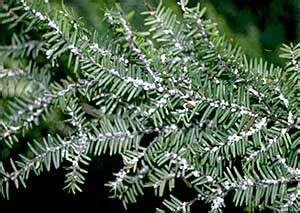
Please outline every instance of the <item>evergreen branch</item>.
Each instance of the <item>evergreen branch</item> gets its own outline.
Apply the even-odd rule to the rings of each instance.
[[[72,147],[74,150],[74,154],[72,154],[69,158],[72,164],[72,165],[67,169],[71,171],[66,174],[66,179],[65,183],[66,183],[65,189],[68,189],[73,192],[74,195],[77,190],[81,192],[81,190],[78,184],[82,184],[84,180],[82,173],[86,173],[86,171],[80,168],[79,162],[80,163],[84,163],[82,164],[88,165],[89,158],[86,155],[88,148],[90,142],[88,137],[87,130],[83,127],[84,119],[82,116],[82,114],[78,114],[80,109],[77,105],[76,103],[70,103],[71,106],[66,107],[67,115],[68,113],[71,117],[70,121],[72,125],[77,129],[76,131],[77,133],[75,137],[71,138],[71,140],[75,142],[72,143]]]
[[[30,70],[35,68],[31,68],[31,65],[28,66],[29,71],[22,70],[18,69],[1,69],[0,67],[0,79],[3,78],[23,77],[24,77],[32,82],[37,85],[38,85],[38,87],[44,91],[48,91],[48,85],[44,84],[47,82],[42,82],[42,80],[37,78],[37,75],[34,73],[32,72],[35,72]]]
[[[229,70],[235,74],[238,74],[238,70],[237,68],[230,65],[226,60],[218,51],[215,44],[214,43],[211,39],[209,33],[206,28],[203,22],[202,17],[204,14],[206,9],[204,7],[200,12],[200,4],[198,4],[196,8],[192,9],[186,7],[187,2],[184,0],[179,0],[178,3],[180,6],[185,16],[188,20],[193,20],[192,24],[193,23],[195,22],[197,27],[198,33],[199,38],[201,38],[201,42],[205,42],[214,55],[216,55],[216,59],[221,66],[225,67],[223,68]],[[194,31],[191,24],[186,24],[188,25],[189,29]],[[212,32],[211,34],[216,35],[218,33],[214,32],[214,34]]]
[[[93,51],[98,52],[101,56],[109,58],[114,61],[121,62],[128,65],[129,61],[126,57],[122,56],[115,55],[113,52],[108,49],[106,49],[103,47],[99,47],[98,43],[92,43],[91,46],[90,46]]]
[[[286,133],[287,134],[290,129],[290,127],[284,127],[280,129],[279,134],[278,133],[275,137],[268,139],[267,140],[267,144],[261,144],[261,149],[251,153],[247,159],[245,160],[249,162],[253,161],[265,152],[267,152],[274,146],[278,146],[278,144],[282,137],[284,137]]]
[[[134,87],[141,88],[147,91],[147,90],[156,88],[156,86],[155,85],[144,81],[140,79],[136,79],[129,77],[123,77],[117,70],[104,67],[101,64],[97,63],[95,58],[90,56],[84,56],[81,50],[81,49],[74,45],[70,42],[64,37],[63,32],[57,24],[47,16],[36,10],[31,8],[25,1],[21,1],[23,4],[24,9],[30,11],[36,19],[37,19],[43,22],[46,22],[48,26],[49,27],[53,30],[55,35],[60,35],[67,45],[67,47],[75,56],[81,58],[82,62],[88,64],[86,65],[92,64],[96,65],[95,66],[120,79],[127,83],[131,83]],[[47,50],[46,53],[48,59],[50,59],[58,49],[59,45],[55,47]]]
[[[94,53],[100,54],[101,57],[105,58],[109,58],[110,60],[123,63],[127,65],[129,62],[128,58],[123,55],[118,55],[117,50],[115,54],[112,48],[110,43],[105,48],[105,43],[106,43],[103,39],[99,41],[96,40],[99,35],[95,33],[94,34],[93,39],[97,41],[90,42],[88,36],[88,29],[87,29],[80,23],[75,19],[66,11],[59,11],[59,13],[69,20],[69,24],[70,23],[73,25],[74,29],[82,28],[81,32],[82,36],[78,39],[83,41],[81,42],[89,42],[89,46],[91,50],[91,54],[96,54]]]
[[[200,157],[206,155],[204,154],[209,154],[210,156],[214,156],[214,158],[217,158],[213,155],[220,155],[220,151],[223,150],[223,153],[229,154],[230,153],[225,151],[227,147],[233,146],[232,151],[232,155],[235,156],[238,149],[233,148],[239,146],[238,142],[242,141],[250,137],[259,132],[264,128],[267,126],[268,120],[265,119],[267,118],[264,118],[260,120],[260,121],[253,124],[250,124],[250,126],[247,126],[245,130],[237,133],[232,134],[228,136],[224,139],[224,141],[218,143],[217,146],[211,146],[209,147],[206,145],[203,152],[199,153]]]
[[[280,210],[278,210],[282,212],[286,212],[290,211],[291,207],[297,202],[299,203],[300,195],[300,191],[299,187],[298,187],[295,192],[289,194],[289,196],[287,202],[283,204],[280,206]],[[298,208],[299,210],[299,207],[296,206],[296,210]]]
[[[278,154],[276,157],[279,162],[287,171],[291,176],[300,177],[300,169],[296,168],[296,169],[293,168],[288,165],[287,166],[286,159],[283,158]]]
[[[159,86],[161,86],[162,79],[159,75],[158,73],[153,70],[152,70],[150,62],[147,58],[137,46],[134,41],[133,34],[127,22],[123,16],[121,12],[119,14],[119,20],[124,30],[124,35],[130,47],[134,53],[138,56],[139,60],[143,63],[145,68],[150,75],[158,85]],[[105,14],[110,17],[107,19],[109,20],[113,20],[112,16],[108,13]]]
[[[43,170],[43,162],[48,171],[50,170],[51,160],[52,157],[54,164],[56,168],[59,166],[59,162],[65,157],[65,153],[67,153],[72,141],[70,140],[64,140],[59,137],[58,138],[54,138],[49,135],[47,140],[43,140],[44,145],[40,145],[37,141],[36,144],[38,148],[34,148],[30,146],[31,150],[36,157],[30,159],[24,156],[21,156],[21,161],[17,161],[17,166],[11,159],[11,165],[13,169],[13,172],[5,174],[0,179],[1,186],[2,190],[9,187],[5,185],[12,181],[13,181],[18,189],[19,182],[21,182],[25,188],[25,181],[29,178],[29,174],[33,169],[37,173]],[[8,192],[6,196],[8,198]],[[6,172],[1,172],[4,173]]]
[[[99,64],[100,63],[95,62],[95,59],[91,57],[85,58],[81,52],[81,50],[77,47],[71,44],[67,46],[69,50],[74,54],[89,64],[89,62],[93,63],[101,69],[103,69],[109,73],[121,79],[127,83],[131,83],[136,87],[141,87],[145,90],[152,89],[156,89],[160,92],[168,93],[170,96],[174,96],[174,92],[175,93],[177,97],[181,92],[177,90],[168,90],[166,87],[153,85],[142,81],[143,80],[137,80],[130,77],[126,78],[127,77],[123,77],[114,69],[108,69]],[[40,20],[43,21],[47,21],[49,27],[53,29],[55,33],[59,35],[63,35],[63,33],[57,24],[52,20],[44,15],[43,15],[35,10],[33,14]],[[240,107],[235,104],[230,105],[230,103],[222,102],[222,108],[223,106],[231,108],[232,107],[234,111],[236,106],[241,112],[241,114],[247,114],[251,116],[258,116],[249,110],[244,107]],[[219,106],[218,101],[215,101],[208,98],[202,97],[204,98],[198,98],[199,102],[206,101],[213,105],[214,106]],[[54,49],[49,49],[46,53],[47,57],[51,57],[58,47],[58,46]],[[190,96],[191,95],[182,96],[187,100],[186,96]],[[24,4],[24,7],[28,7],[27,4]],[[180,95],[179,98],[182,98]]]
[[[282,178],[276,179],[263,179],[256,181],[254,181],[250,179],[246,179],[242,182],[232,183],[233,182],[229,183],[228,181],[224,182],[224,189],[227,190],[245,190],[250,187],[254,187],[257,186],[265,188],[270,186],[271,185],[280,184],[284,184],[296,182],[298,182],[300,181],[293,177],[291,178],[292,177],[287,178],[283,177]]]
[[[18,50],[23,50],[28,48],[29,49],[33,49],[39,47],[43,45],[43,42],[37,40],[33,40],[31,41],[26,42],[19,44],[14,44],[6,46],[0,46],[0,52],[14,52]]]
[[[300,57],[299,52],[300,48],[299,44],[295,45],[295,46],[291,44],[291,46],[290,46],[283,44],[281,51],[283,52],[280,56],[283,58],[289,59],[289,64],[288,62],[287,67],[292,67],[292,69],[299,73],[300,71]]]
[[[147,6],[149,11],[148,11],[143,14],[148,14],[151,16],[146,19],[146,25],[150,25],[151,22],[152,27],[149,32],[153,31],[157,31],[159,30],[155,28],[160,28],[162,33],[161,32],[162,35],[157,34],[155,37],[157,37],[159,42],[160,41],[164,41],[168,36],[172,42],[171,44],[174,44],[175,48],[179,49],[178,53],[179,52],[183,51],[188,52],[191,50],[191,46],[188,46],[182,34],[182,26],[179,26],[179,24],[176,20],[176,16],[172,14],[170,9],[165,10],[163,6],[161,2],[160,3],[157,9],[156,9],[152,6],[150,6],[147,2],[146,6]],[[174,22],[176,22],[176,24],[174,27]],[[160,37],[164,37],[160,39],[159,40]],[[152,26],[155,25],[156,24],[157,26]]]
[[[147,3],[146,6],[148,7],[149,11],[142,13],[150,16],[145,19],[145,25],[149,25],[152,27],[148,30],[151,32],[155,32],[153,38],[158,40],[158,42],[163,42],[169,45],[173,46],[174,50],[170,51],[174,54],[172,56],[165,54],[161,55],[162,62],[169,60],[169,57],[174,58],[171,64],[175,64],[178,62],[183,63],[182,72],[178,79],[173,79],[184,85],[190,92],[192,89],[192,81],[189,74],[192,71],[188,69],[188,63],[194,63],[196,67],[201,67],[201,69],[198,68],[196,69],[201,71],[206,64],[201,63],[197,60],[196,55],[193,49],[194,42],[192,40],[188,40],[185,34],[186,29],[176,20],[176,16],[172,14],[170,9],[165,10],[161,2],[157,9],[154,8]],[[178,57],[176,53],[183,53],[181,52],[188,53],[182,57]]]
[[[235,55],[239,55],[236,52],[228,54],[228,51],[224,51],[225,55],[230,55],[227,60],[219,50],[218,52],[216,45],[211,37],[217,37],[218,31],[213,28],[216,32],[208,32],[204,23],[203,22],[202,17],[206,11],[204,7],[201,11],[199,3],[195,8],[191,9],[186,7],[187,1],[181,0],[177,2],[181,7],[181,9],[188,20],[192,20],[192,23],[195,23],[198,29],[198,35],[201,40],[199,41],[206,43],[209,49],[212,53],[211,53],[213,61],[217,61],[221,66],[221,70],[228,70],[232,73],[237,77],[239,81],[246,81],[248,73],[242,73],[242,70],[245,70],[245,64],[246,66],[246,71],[251,71],[253,76],[257,75],[257,70],[252,69],[247,66],[247,61],[242,62],[243,54],[238,58],[235,57]],[[268,100],[268,93],[261,91],[256,91],[255,86],[252,82],[250,85],[247,85],[247,89],[251,94],[255,96],[266,105],[268,114],[271,113],[269,105],[267,104]],[[280,94],[279,98],[283,101],[286,106],[287,104],[286,100],[281,92],[278,89],[274,91],[276,91]],[[192,30],[194,29],[191,24],[186,25]],[[254,81],[258,81],[260,80],[257,76]],[[222,44],[223,42],[219,40],[216,41]],[[238,52],[241,50],[239,49],[236,51]],[[228,62],[232,60],[234,62]],[[241,63],[235,63],[240,62]]]
[[[203,19],[205,9],[201,10],[199,4],[194,8],[187,8],[188,0],[179,1],[183,16],[179,19],[161,3],[156,8],[150,5],[145,20],[146,32],[135,32],[120,8],[105,13],[106,19],[110,22],[113,33],[103,36],[93,33],[64,7],[62,11],[51,10],[47,1],[34,2],[29,0],[8,3],[1,11],[0,16],[5,34],[11,28],[15,31],[11,41],[3,41],[0,50],[9,68],[0,68],[0,80],[6,82],[20,79],[26,82],[27,88],[39,88],[31,94],[26,94],[12,100],[3,95],[4,120],[0,120],[0,140],[6,142],[14,150],[13,143],[22,137],[40,137],[28,131],[34,124],[39,128],[40,117],[49,116],[48,109],[55,109],[54,117],[69,130],[63,132],[64,138],[51,136],[31,142],[19,161],[10,160],[11,172],[4,170],[5,161],[0,163],[0,192],[7,198],[12,181],[18,189],[20,183],[24,186],[32,170],[38,175],[45,169],[50,171],[52,164],[58,168],[63,160],[68,160],[65,177],[65,188],[74,193],[81,190],[81,186],[85,181],[86,168],[93,159],[102,154],[119,155],[123,158],[123,166],[106,185],[110,187],[112,196],[121,200],[125,208],[131,203],[136,203],[146,187],[153,187],[155,196],[164,196],[172,193],[175,187],[182,187],[176,183],[181,180],[189,190],[195,190],[197,197],[187,201],[182,201],[173,195],[163,201],[164,206],[171,211],[191,212],[194,202],[204,202],[210,205],[210,212],[221,212],[226,206],[228,198],[237,207],[253,206],[257,208],[290,211],[299,210],[299,190],[298,135],[299,123],[298,102],[299,44],[282,45],[282,57],[288,60],[285,67],[276,67],[261,59],[248,59],[238,46],[234,46],[221,35],[213,21]],[[61,131],[60,125],[52,126],[52,120],[49,131]],[[43,70],[64,70],[50,76]],[[26,68],[19,68],[20,61],[30,65]],[[40,52],[46,57],[37,57]],[[34,64],[44,68],[38,70]],[[64,115],[68,119],[60,121]],[[46,119],[46,125],[51,119]]]
[[[91,81],[83,80],[76,83],[72,83],[70,84],[65,88],[58,91],[52,91],[48,93],[45,93],[45,95],[37,99],[32,103],[28,104],[26,108],[16,111],[8,120],[14,122],[15,122],[21,118],[22,119],[22,123],[21,124],[16,126],[3,124],[1,125],[4,125],[4,132],[1,132],[0,139],[3,140],[11,137],[20,130],[30,126],[32,122],[39,118],[42,114],[44,112],[45,112],[55,99],[62,97],[71,92],[73,92],[78,88],[85,88],[90,86],[94,84],[96,81]],[[25,113],[29,113],[28,117],[24,117]]]

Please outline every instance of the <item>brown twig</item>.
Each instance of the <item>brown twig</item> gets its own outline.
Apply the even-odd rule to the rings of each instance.
[[[8,13],[14,17],[16,21],[19,17],[20,19],[20,16],[13,11],[9,9],[8,5],[4,4],[2,3],[4,2],[1,2],[3,0],[0,0],[1,8],[2,6],[7,12],[8,10]],[[26,20],[22,19],[21,21],[26,24],[29,24],[30,22]]]

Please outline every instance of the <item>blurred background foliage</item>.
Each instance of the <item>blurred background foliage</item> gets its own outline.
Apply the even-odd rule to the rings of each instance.
[[[282,65],[283,63],[278,56],[278,51],[282,43],[300,42],[300,0],[190,0],[190,6],[195,6],[199,1],[202,6],[207,8],[206,17],[211,19],[218,23],[219,29],[233,44],[239,44],[247,55],[251,57],[263,58],[276,65]],[[98,210],[108,208],[108,213],[113,210],[117,212],[122,211],[121,202],[108,199],[108,190],[104,187],[104,183],[112,179],[112,172],[116,172],[120,166],[117,163],[122,161],[118,157],[110,158],[106,156],[96,160],[91,164],[84,191],[84,192],[75,196],[70,196],[64,191],[54,192],[57,190],[61,190],[64,178],[63,171],[59,171],[49,174],[43,174],[42,177],[32,177],[29,189],[23,190],[17,193],[13,193],[11,201],[4,201],[0,197],[0,212],[7,212],[2,210],[12,210],[20,203],[28,204],[36,199],[42,205],[46,205],[49,200],[56,203],[50,209],[58,209],[79,210],[76,208],[84,208],[87,204],[89,209]],[[143,16],[139,14],[146,9],[144,0],[64,0],[64,2],[78,18],[81,17],[88,27],[92,29],[96,29],[100,34],[106,31],[103,14],[106,8],[111,8],[117,3],[121,5],[125,12],[130,15],[131,22],[136,29],[143,31],[145,28],[143,25]],[[32,92],[35,89],[27,85],[24,79],[12,79],[6,82],[0,80],[0,122],[8,100],[14,97],[25,95]],[[34,138],[40,138],[48,132],[53,133],[59,131],[67,131],[63,121],[63,115],[58,111],[54,111],[46,121],[41,121],[40,129],[34,129],[28,134],[30,138],[24,138],[24,141],[30,141]],[[147,212],[158,203],[156,198],[152,197],[152,191],[149,192],[143,200],[128,210],[142,210]],[[24,144],[17,145],[17,149],[10,150],[0,143],[0,160],[6,161],[24,148]],[[162,0],[163,4],[172,9],[180,19],[181,13],[177,4],[177,0]],[[0,45],[6,43],[10,38],[12,34],[12,30],[6,31],[0,29]],[[49,0],[53,9],[60,7],[61,0]],[[160,0],[146,0],[153,5],[157,5]],[[11,67],[19,67],[11,61],[5,61]],[[180,192],[177,193],[191,194],[191,192]],[[0,68],[3,66],[0,59]],[[9,88],[14,88],[14,90],[9,90]],[[45,187],[45,182],[49,183]],[[55,192],[55,196],[51,195]],[[30,206],[26,210],[30,210]],[[229,212],[231,208],[227,208]],[[9,86],[12,84],[16,86]]]

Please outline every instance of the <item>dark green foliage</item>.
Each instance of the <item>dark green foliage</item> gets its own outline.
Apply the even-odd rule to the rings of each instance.
[[[45,170],[50,172],[67,162],[64,189],[74,193],[81,190],[90,162],[101,154],[121,155],[124,167],[114,174],[116,178],[105,185],[111,188],[112,197],[120,199],[125,208],[131,203],[138,202],[146,187],[153,188],[155,195],[169,197],[163,201],[164,206],[171,211],[189,212],[193,204],[197,202],[210,205],[211,211],[221,211],[225,204],[224,200],[230,196],[235,207],[299,211],[300,184],[299,153],[299,100],[300,44],[282,45],[282,58],[286,59],[285,67],[277,67],[262,60],[248,58],[239,47],[228,42],[219,32],[215,23],[204,18],[205,10],[198,5],[192,8],[187,7],[187,1],[181,0],[178,5],[184,16],[180,19],[161,3],[156,8],[148,4],[148,11],[144,13],[146,31],[138,32],[134,31],[121,8],[106,10],[104,16],[112,31],[106,35],[91,32],[62,5],[62,10],[53,10],[41,1],[20,1],[7,1],[1,8],[0,18],[3,27],[15,29],[15,36],[0,47],[1,61],[4,67],[0,71],[1,94],[7,105],[0,121],[0,140],[13,150],[18,143],[28,144],[28,152],[20,154],[19,158],[0,164],[0,189],[5,198],[9,198],[9,189],[12,185],[25,187],[30,181],[29,177],[32,172],[38,175]],[[46,122],[56,113],[64,116],[63,127],[47,132],[44,138],[24,141],[31,130]],[[198,195],[193,199],[177,198],[172,194],[179,178]],[[145,143],[150,134],[153,139]],[[16,84],[9,81],[19,81],[23,83]],[[156,208],[160,213],[166,210]]]

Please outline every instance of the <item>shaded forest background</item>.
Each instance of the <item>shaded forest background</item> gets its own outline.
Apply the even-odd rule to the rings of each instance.
[[[300,42],[300,0],[190,0],[190,5],[194,6],[197,2],[201,2],[203,6],[207,7],[207,17],[212,19],[217,22],[220,29],[232,43],[241,45],[246,54],[250,57],[261,57],[277,65],[281,65],[282,61],[278,57],[278,51],[281,43]],[[60,210],[77,211],[81,209],[97,211],[112,212],[122,212],[123,208],[118,200],[112,200],[108,198],[108,189],[103,185],[114,178],[112,173],[118,171],[121,167],[121,158],[105,156],[97,159],[91,163],[84,187],[83,192],[73,196],[62,190],[64,183],[64,173],[63,169],[53,170],[49,173],[44,173],[38,177],[32,176],[26,189],[16,190],[12,188],[10,201],[6,201],[0,196],[0,212],[10,212],[20,208],[26,212],[49,210]],[[139,14],[146,9],[143,0],[64,0],[65,4],[71,7],[75,15],[82,18],[90,28],[94,28],[100,32],[105,31],[105,24],[103,24],[103,8],[107,7],[110,8],[118,1],[127,13],[134,12],[131,21],[136,29],[143,30],[143,17]],[[139,199],[137,205],[131,205],[129,211],[137,210],[145,212],[153,212],[154,208],[159,206],[162,198],[155,198],[151,189],[149,189],[144,196]],[[35,129],[31,134],[36,138],[41,137],[44,129],[55,129],[58,124],[54,117],[53,120],[41,125],[40,129]],[[0,144],[0,160],[6,161],[20,151],[17,149],[13,151],[8,149],[2,144]],[[185,184],[178,181],[175,193],[173,193],[184,200],[194,197],[193,191],[180,191],[180,184]],[[175,0],[163,0],[164,4],[171,8],[180,16],[180,11]],[[0,43],[10,35],[0,29]],[[59,7],[60,0],[50,1],[53,8]],[[205,207],[196,204],[193,210],[199,210]],[[154,0],[148,2],[156,6],[158,2]],[[226,210],[230,211],[231,204],[227,203],[228,207]],[[1,111],[1,99],[0,101],[0,113]]]

